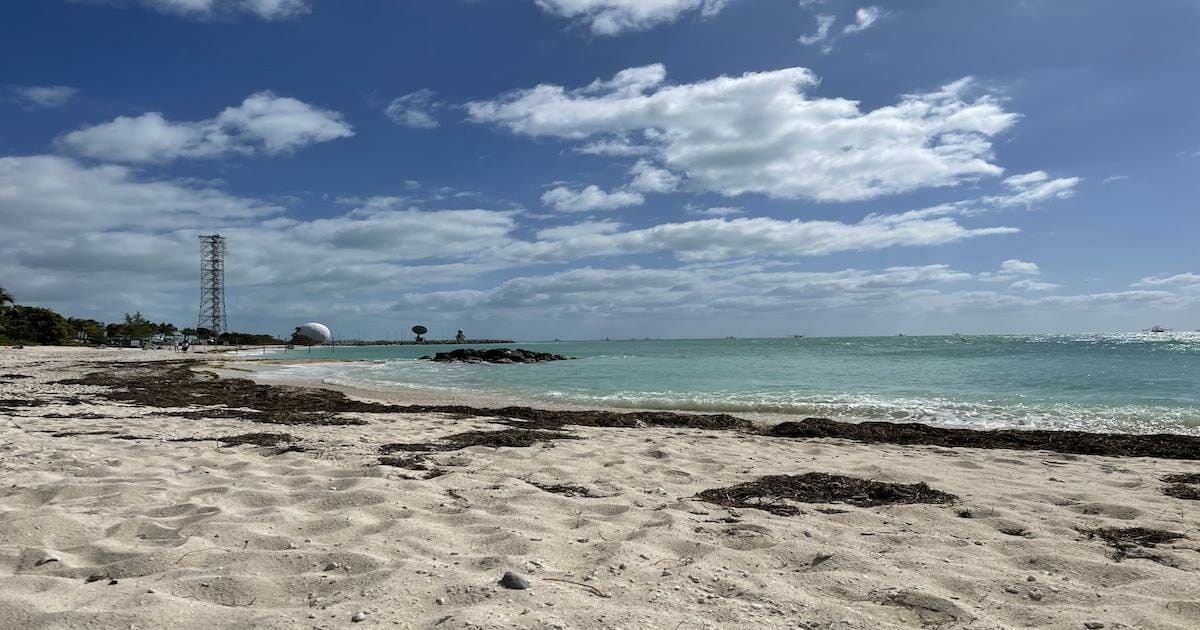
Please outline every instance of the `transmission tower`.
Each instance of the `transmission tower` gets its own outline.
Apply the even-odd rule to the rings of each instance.
[[[214,339],[224,332],[228,332],[226,314],[224,290],[224,270],[225,238],[217,234],[200,236],[201,248],[201,293],[198,324],[197,328],[208,329]]]

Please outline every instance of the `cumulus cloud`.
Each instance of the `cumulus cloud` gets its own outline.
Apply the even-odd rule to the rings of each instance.
[[[31,238],[36,235],[135,228],[146,230],[184,229],[214,223],[236,223],[281,213],[284,209],[273,204],[233,196],[211,187],[168,181],[148,181],[139,178],[127,167],[111,165],[88,167],[70,159],[56,156],[30,156],[26,157],[0,157],[0,221],[5,227],[4,233],[20,238]]]
[[[7,99],[0,99],[13,101],[28,109],[47,109],[61,107],[74,98],[79,91],[75,88],[67,86],[57,85],[53,86],[13,86],[8,89],[9,95]]]
[[[647,160],[640,160],[630,169],[633,178],[629,185],[630,190],[643,193],[667,193],[675,191],[681,183],[681,177],[665,169],[656,166]]]
[[[740,207],[720,206],[715,207],[703,208],[687,208],[688,212],[695,215],[715,217],[723,217],[737,215],[745,213],[745,209]]]
[[[61,145],[83,156],[101,160],[137,163],[164,162],[182,158],[212,158],[224,155],[264,153],[270,155],[289,152],[308,145],[353,136],[353,131],[338,112],[321,109],[293,98],[283,97],[266,91],[252,94],[240,106],[227,108],[214,118],[196,122],[172,122],[156,111],[133,117],[119,117],[109,122],[83,128],[69,133],[59,139]]]
[[[1000,269],[1001,273],[1010,274],[1040,274],[1040,269],[1036,263],[1015,259],[1009,259],[1002,262]]]
[[[1022,282],[1029,276],[1039,275],[1041,272],[1040,268],[1036,263],[1017,259],[1009,259],[1002,262],[998,271],[980,273],[978,279],[989,282],[1011,282],[1015,281]],[[1011,288],[1028,288],[1028,284],[1023,284],[1019,287],[1013,284]]]
[[[720,12],[730,0],[535,0],[536,4],[546,12],[586,24],[594,35],[610,36],[632,31],[642,31],[661,24],[673,22],[687,14],[698,12],[702,17],[711,17]]]
[[[216,17],[239,15],[249,15],[268,21],[286,19],[308,14],[311,10],[311,0],[75,0],[83,1],[106,2],[110,4],[123,5],[135,1],[143,5],[161,12],[192,19],[210,19]]]
[[[932,92],[904,95],[897,104],[863,112],[855,101],[837,98],[814,98],[805,93],[819,82],[809,70],[796,67],[676,85],[667,85],[665,67],[659,64],[623,70],[610,80],[598,80],[578,90],[546,84],[467,104],[470,120],[498,125],[520,135],[557,137],[582,143],[636,137],[658,166],[685,179],[687,190],[719,192],[729,197],[754,192],[780,198],[804,198],[825,201],[857,201],[929,187],[939,187],[1001,174],[1003,169],[991,163],[991,138],[1011,127],[1019,117],[1004,110],[999,100],[987,95],[968,97],[975,87],[971,79],[958,80]]]
[[[414,128],[429,129],[438,127],[439,123],[432,111],[442,104],[435,101],[435,91],[427,89],[424,89],[393,99],[386,108],[385,113],[397,124]]]
[[[611,210],[626,207],[640,205],[644,202],[644,197],[639,193],[620,190],[607,192],[595,185],[589,185],[581,189],[573,189],[566,186],[558,186],[544,193],[541,198],[543,204],[561,212],[586,212],[600,210]]]

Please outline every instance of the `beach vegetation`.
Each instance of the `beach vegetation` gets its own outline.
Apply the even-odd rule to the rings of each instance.
[[[53,310],[47,308],[17,305],[9,305],[0,310],[0,342],[16,344],[61,344],[69,342],[74,334],[66,319]]]

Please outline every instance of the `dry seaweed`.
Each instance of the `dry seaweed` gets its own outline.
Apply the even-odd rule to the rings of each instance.
[[[1174,562],[1162,555],[1146,551],[1144,548],[1153,548],[1160,544],[1165,544],[1187,537],[1183,534],[1164,530],[1138,527],[1132,528],[1100,528],[1080,531],[1090,538],[1098,538],[1114,549],[1113,559],[1118,562],[1128,559],[1147,559],[1168,566],[1176,566]]]
[[[51,436],[57,438],[82,436],[105,435],[117,435],[121,432],[114,430],[98,430],[94,431],[66,431],[53,433]]]
[[[546,492],[562,495],[569,497],[600,498],[600,494],[599,496],[586,487],[568,484],[544,484],[535,482],[527,479],[522,479],[527,483]]]
[[[456,405],[413,405],[394,407],[389,411],[419,414],[438,413],[456,416],[460,418],[481,417],[506,419],[506,424],[528,428],[557,429],[569,426],[579,426],[609,428],[636,428],[645,427],[690,428],[708,430],[736,430],[749,431],[754,427],[750,421],[725,414],[697,414],[653,411],[635,412],[618,412],[594,410],[541,410],[528,407],[514,406],[498,408],[478,408]]]
[[[1162,489],[1163,494],[1169,496],[1180,499],[1191,500],[1200,500],[1200,486],[1190,484],[1178,483],[1166,487]]]
[[[376,412],[388,410],[390,406],[351,400],[340,392],[316,389],[263,385],[244,379],[221,379],[196,373],[185,363],[163,362],[167,365],[134,363],[114,366],[108,371],[93,373],[76,380],[77,384],[107,386],[107,390],[99,395],[111,400],[161,408],[193,408],[187,411],[172,411],[163,415],[195,419],[218,418],[237,418],[259,423],[287,425],[362,425],[367,423],[363,419],[336,417],[337,412]]]
[[[799,422],[785,422],[768,429],[768,435],[792,438],[838,438],[870,443],[1025,450],[1045,450],[1066,453],[1129,457],[1153,457],[1173,459],[1200,459],[1200,437],[1168,434],[1143,435],[1092,433],[1077,431],[1022,430],[982,430],[944,428],[915,423],[866,422],[862,423],[844,423],[825,419],[809,418]]]
[[[553,440],[579,439],[578,437],[559,431],[520,429],[514,429],[495,431],[470,431],[448,436],[434,442],[424,443],[395,443],[385,444],[380,447],[385,454],[397,452],[430,452],[453,451],[474,446],[480,446],[493,448],[508,447],[526,447]]]
[[[222,444],[228,446],[248,445],[263,446],[275,446],[279,444],[289,444],[295,441],[295,437],[287,433],[271,433],[258,432],[215,438]]]
[[[706,490],[695,496],[701,500],[727,507],[761,509],[777,515],[789,516],[799,514],[800,510],[786,501],[801,503],[841,503],[862,507],[871,507],[894,504],[946,504],[958,499],[953,495],[933,489],[924,483],[902,484],[883,482],[826,473],[808,473],[800,475],[782,475],[764,476],[757,480],[728,487]]]
[[[1177,473],[1164,476],[1160,480],[1166,483],[1179,484],[1200,484],[1200,473]]]

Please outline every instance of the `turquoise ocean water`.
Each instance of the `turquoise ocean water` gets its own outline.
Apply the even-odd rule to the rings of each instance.
[[[515,397],[527,403],[565,403],[594,406],[829,417],[846,420],[914,421],[952,426],[987,427],[1069,428],[1096,431],[1200,433],[1200,333],[1134,333],[1097,335],[889,337],[543,342],[520,342],[512,346],[579,357],[577,361],[522,365],[441,364],[415,359],[453,346],[387,346],[322,348],[290,351],[286,356],[338,359],[337,363],[282,366],[264,373],[266,379],[306,379],[385,392],[431,390]]]

